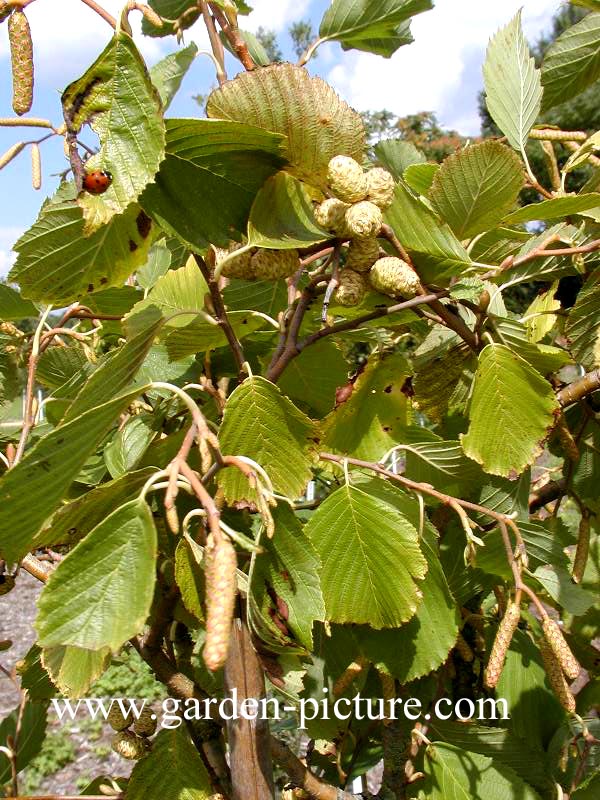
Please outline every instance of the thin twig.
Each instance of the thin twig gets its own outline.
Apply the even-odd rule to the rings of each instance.
[[[97,13],[101,17],[116,31],[117,26],[117,22],[115,18],[107,11],[94,0],[80,0],[82,2]]]
[[[221,86],[227,81],[227,76],[224,63],[224,55],[223,46],[215,26],[214,18],[211,14],[206,0],[201,0],[200,5],[204,21],[208,34],[212,52],[213,53],[217,74],[217,80]]]
[[[588,395],[600,389],[600,367],[579,379],[573,382],[560,391],[557,396],[562,409],[574,404]]]
[[[237,27],[231,24],[223,10],[215,3],[209,3],[210,8],[215,19],[217,20],[225,35],[229,41],[236,55],[246,70],[251,71],[255,69],[256,65],[250,54],[246,43],[241,36]]]

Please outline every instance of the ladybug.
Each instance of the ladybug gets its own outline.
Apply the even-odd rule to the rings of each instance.
[[[112,182],[112,176],[110,172],[103,170],[93,170],[85,174],[83,181],[83,189],[92,194],[96,195],[104,193],[110,186]]]

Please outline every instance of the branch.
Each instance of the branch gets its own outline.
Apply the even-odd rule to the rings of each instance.
[[[250,54],[246,43],[240,35],[237,25],[232,25],[223,10],[215,3],[210,2],[209,5],[213,15],[218,22],[239,60],[247,71],[251,71],[255,69],[256,65]]]
[[[550,481],[529,495],[529,513],[532,514],[544,506],[560,497],[564,494],[566,487],[566,483],[565,478],[557,481]]]
[[[223,45],[216,29],[214,19],[211,14],[206,0],[201,0],[200,5],[205,25],[206,26],[213,55],[217,71],[217,78],[220,86],[227,81],[227,75],[225,70]]]
[[[208,266],[205,260],[199,254],[194,254],[194,258],[208,286],[217,321],[224,333],[231,349],[238,368],[240,381],[243,380],[246,374],[246,359],[241,345],[229,321],[221,293],[218,283],[215,279],[212,271]]]
[[[431,309],[441,318],[445,325],[456,333],[475,352],[479,352],[477,338],[460,316],[453,313],[436,298],[427,302]],[[380,234],[382,237],[387,239],[397,251],[400,257],[414,269],[414,265],[409,255],[398,239],[393,230],[389,225],[383,225]],[[426,289],[421,288],[420,296],[425,296],[427,293]]]
[[[544,241],[539,247],[516,259],[512,256],[507,257],[498,268],[490,271],[481,277],[484,279],[494,277],[509,269],[515,268],[539,258],[558,257],[566,257],[580,254],[585,255],[600,249],[600,240],[595,240],[585,245],[568,248],[546,249],[552,243],[560,240],[559,234],[553,234]]]
[[[107,11],[94,0],[80,0],[82,2],[97,13],[101,17],[116,31],[117,23],[115,18]]]
[[[355,796],[324,782],[313,774],[306,765],[301,762],[289,748],[275,737],[271,737],[271,750],[273,757],[297,786],[303,789],[315,800],[362,800],[362,796]]]
[[[559,403],[563,409],[577,402],[586,396],[600,389],[600,367],[579,379],[573,382],[561,390],[557,395]]]

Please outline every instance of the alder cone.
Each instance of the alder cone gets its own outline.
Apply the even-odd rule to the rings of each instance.
[[[29,23],[24,12],[20,10],[14,10],[8,21],[8,32],[11,55],[13,87],[13,99],[12,103],[14,112],[19,116],[28,112],[31,108],[33,100],[34,72],[33,53],[33,45]]]
[[[361,165],[352,158],[347,156],[340,155],[332,158],[328,165],[327,176],[327,183],[333,194],[342,201],[353,204],[366,198],[368,189],[367,177]]]
[[[252,256],[251,263],[251,269],[254,277],[258,280],[274,280],[289,277],[295,273],[299,267],[299,256],[297,250],[271,250],[261,249]]]
[[[378,235],[383,224],[383,216],[380,208],[374,204],[368,201],[362,201],[351,206],[346,213],[345,218],[345,223],[349,237],[353,239],[372,239]]]
[[[249,280],[253,279],[254,275],[252,265],[252,252],[246,251],[238,256],[233,258],[227,262],[222,271],[223,276],[230,278],[235,278]],[[241,248],[240,244],[235,243],[226,250],[219,248],[215,248],[216,258],[217,264],[223,261],[225,257]]]
[[[366,293],[366,282],[364,276],[347,268],[341,272],[339,279],[339,284],[336,290],[335,295],[336,302],[345,307],[350,307],[358,305],[363,299]]]
[[[133,721],[133,715],[131,714],[124,715],[119,705],[113,702],[106,719],[108,723],[115,731],[120,732],[130,727]]]
[[[330,232],[342,237],[346,231],[345,220],[345,215],[350,205],[336,198],[328,198],[314,208],[314,214],[315,220],[319,226]]]
[[[237,557],[234,547],[228,539],[223,538],[216,542],[210,537],[205,551],[206,563],[205,569],[207,614],[206,627],[206,638],[203,654],[204,662],[209,670],[215,671],[224,666],[227,657],[237,589],[236,571],[237,567]]]
[[[376,290],[393,298],[404,297],[409,299],[417,295],[420,289],[420,280],[413,268],[400,258],[394,257],[384,257],[376,261],[369,274],[369,278],[372,285]]]
[[[383,210],[387,209],[393,202],[395,191],[395,181],[392,175],[384,169],[376,167],[367,172],[368,195],[367,199]]]
[[[549,617],[545,617],[542,622],[542,627],[546,641],[554,653],[563,671],[568,678],[572,680],[576,679],[580,673],[581,667],[568,645],[558,624]]]
[[[352,240],[348,249],[346,260],[346,268],[352,269],[356,272],[368,272],[373,265],[379,258],[379,243],[376,237],[368,239],[356,239]]]
[[[557,659],[553,650],[546,640],[542,639],[539,643],[539,647],[548,679],[551,686],[562,706],[567,712],[572,713],[576,710],[576,702],[564,676],[561,665]]]
[[[113,737],[112,744],[112,749],[124,758],[130,760],[137,760],[143,757],[146,752],[146,745],[144,741],[131,731],[124,730],[118,733]]]
[[[145,707],[139,716],[134,722],[133,726],[133,730],[138,736],[145,737],[149,737],[153,736],[157,728],[157,721],[151,707]]]
[[[503,618],[500,623],[493,645],[485,673],[484,682],[485,686],[490,689],[495,688],[501,675],[509,647],[520,620],[520,608],[517,604],[510,602]]]

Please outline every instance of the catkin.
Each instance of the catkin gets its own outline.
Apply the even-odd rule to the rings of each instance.
[[[545,638],[555,655],[563,671],[568,678],[572,680],[578,677],[581,670],[581,666],[573,654],[558,624],[547,615],[542,622],[542,626]]]
[[[338,678],[333,685],[332,692],[335,697],[340,697],[346,692],[356,678],[361,674],[368,662],[363,656],[356,661],[351,663]]]
[[[207,617],[206,626],[206,638],[203,654],[204,661],[209,670],[215,671],[224,665],[227,657],[237,589],[236,571],[237,567],[237,559],[235,550],[229,539],[223,538],[216,542],[210,535],[205,551],[206,565],[205,569]]]
[[[565,454],[569,460],[575,462],[579,461],[580,456],[579,449],[571,432],[566,422],[564,415],[562,413],[557,421],[556,428],[561,445]]]
[[[542,639],[539,643],[539,647],[542,657],[546,673],[550,684],[554,692],[564,709],[569,713],[573,713],[576,708],[576,702],[574,697],[570,690],[563,673],[561,665],[557,659],[553,650],[546,640]]]
[[[474,654],[472,649],[461,633],[459,632],[455,646],[455,649],[459,654],[464,662],[469,663],[474,660]]]
[[[509,647],[520,620],[520,606],[510,601],[506,612],[499,625],[485,673],[484,683],[487,688],[491,689],[495,688],[501,675]]]
[[[8,21],[8,32],[11,54],[13,86],[13,111],[20,116],[28,112],[31,108],[33,100],[34,73],[33,52],[33,45],[29,23],[24,12],[20,10],[14,10]]]
[[[4,168],[10,162],[23,150],[25,146],[25,142],[17,142],[8,149],[0,158],[0,169]]]
[[[36,143],[31,144],[31,157],[32,179],[32,186],[34,190],[40,190],[42,182],[41,173],[41,154],[39,145]]]
[[[165,508],[165,515],[168,526],[171,532],[175,535],[179,533],[180,527],[178,512],[176,507],[177,506],[173,505]]]
[[[573,565],[572,576],[575,583],[581,583],[583,579],[588,559],[590,543],[590,519],[588,513],[584,513],[581,518],[580,522],[577,546]]]
[[[163,25],[163,21],[161,17],[149,6],[145,4],[141,4],[137,6],[137,7],[148,21],[153,26],[161,28]]]

